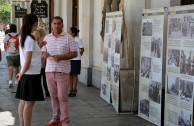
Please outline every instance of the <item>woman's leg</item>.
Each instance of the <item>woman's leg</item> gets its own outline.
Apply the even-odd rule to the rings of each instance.
[[[31,124],[32,113],[33,107],[35,103],[35,101],[25,101],[25,104],[23,112],[24,126],[30,126]]]
[[[20,100],[18,107],[18,111],[20,122],[20,126],[24,126],[23,113],[25,102],[24,100]]]
[[[78,75],[73,75],[73,89],[74,91],[77,90],[77,85],[78,79]]]
[[[70,80],[70,91],[74,90],[73,89],[73,75],[71,75],[69,76]]]

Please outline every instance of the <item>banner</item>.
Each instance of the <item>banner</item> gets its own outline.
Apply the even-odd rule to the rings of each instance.
[[[138,116],[139,116],[159,126],[161,125],[161,117],[162,95],[162,72],[163,50],[163,42],[164,20],[164,9],[155,9],[151,10],[143,10],[142,13],[143,15],[142,20],[141,41],[140,65],[139,86],[139,99]]]
[[[101,89],[100,96],[109,103],[112,103],[117,112],[119,111],[119,88],[120,68],[120,54],[121,38],[121,34],[122,18],[123,14],[122,11],[120,11],[116,12],[106,13],[105,29],[104,44],[103,59],[102,70]]]
[[[194,73],[194,6],[184,6],[180,7],[170,7],[169,10],[168,20],[167,47],[166,62],[166,66],[165,97],[165,123],[164,121],[165,126],[192,126],[193,116],[193,95]]]

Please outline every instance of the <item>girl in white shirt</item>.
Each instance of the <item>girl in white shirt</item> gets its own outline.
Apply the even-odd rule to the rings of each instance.
[[[35,101],[40,101],[44,100],[43,93],[41,85],[41,79],[40,75],[41,65],[41,50],[36,41],[34,37],[31,33],[32,33],[37,29],[38,23],[38,19],[36,15],[32,14],[28,14],[23,17],[23,22],[21,30],[21,36],[19,48],[20,52],[20,56],[21,70],[16,76],[16,80],[19,82],[16,94],[16,98],[20,99],[18,110],[20,121],[20,126],[30,126],[31,124],[32,112]]]

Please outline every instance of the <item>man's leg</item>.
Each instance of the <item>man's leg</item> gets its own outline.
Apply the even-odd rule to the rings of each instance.
[[[19,67],[15,67],[15,77],[19,72]]]
[[[12,85],[13,71],[14,67],[12,66],[10,66],[9,69],[9,86],[13,86]]]
[[[58,96],[60,105],[61,115],[60,119],[63,125],[68,124],[69,122],[69,108],[68,97],[68,93],[69,79],[69,75],[67,74],[63,74],[57,73],[56,78],[57,82]]]
[[[60,121],[60,108],[59,103],[58,96],[57,92],[58,94],[57,88],[58,86],[56,82],[57,79],[55,78],[57,77],[56,73],[46,73],[46,77],[48,89],[50,93],[52,106],[53,114],[52,120],[55,121]]]

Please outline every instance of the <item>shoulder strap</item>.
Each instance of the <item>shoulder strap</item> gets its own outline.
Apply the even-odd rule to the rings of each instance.
[[[17,35],[14,37],[18,37],[18,33]]]
[[[11,36],[12,38],[12,35],[8,34],[10,38]]]

